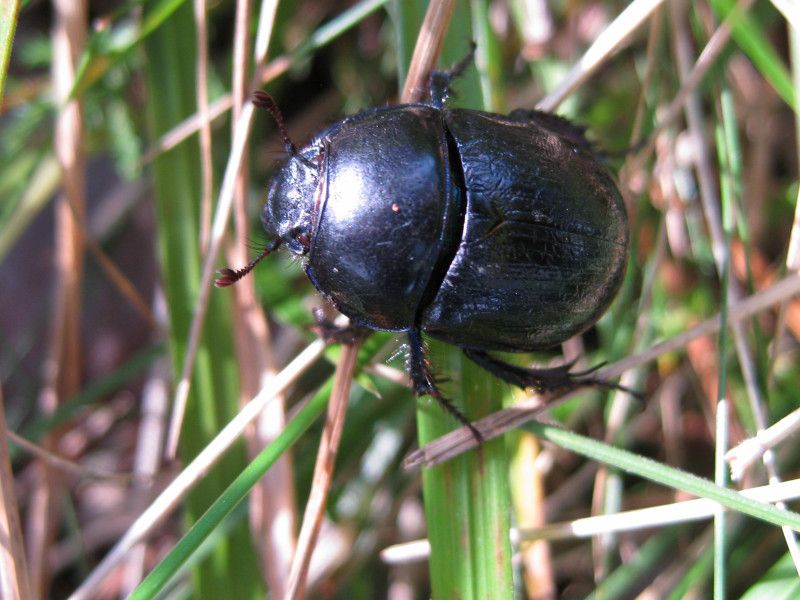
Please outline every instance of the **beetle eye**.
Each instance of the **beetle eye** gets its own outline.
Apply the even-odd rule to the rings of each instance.
[[[292,232],[292,238],[288,245],[290,251],[299,255],[304,255],[309,251],[311,239],[309,232],[297,231],[299,232]]]

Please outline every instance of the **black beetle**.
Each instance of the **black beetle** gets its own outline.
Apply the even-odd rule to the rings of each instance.
[[[625,271],[628,248],[627,218],[621,195],[606,168],[595,155],[581,128],[558,116],[534,110],[515,110],[507,116],[473,110],[445,108],[450,79],[465,68],[470,56],[450,71],[435,72],[431,79],[431,102],[374,108],[340,120],[298,150],[289,139],[279,110],[270,96],[257,91],[253,102],[273,112],[290,156],[271,181],[261,221],[272,240],[258,258],[242,270],[223,269],[216,285],[230,285],[245,274],[262,258],[282,245],[303,258],[306,274],[322,295],[355,324],[369,329],[407,332],[410,345],[409,370],[416,394],[429,394],[480,437],[461,413],[440,395],[427,363],[420,332],[460,347],[470,359],[500,378],[518,386],[549,390],[587,384],[618,387],[611,383],[569,371],[570,365],[549,369],[526,369],[492,358],[486,351],[524,352],[549,348],[587,329],[605,312],[618,290]]]

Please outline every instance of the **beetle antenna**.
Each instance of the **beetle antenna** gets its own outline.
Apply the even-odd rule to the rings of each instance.
[[[228,267],[221,269],[217,272],[219,276],[216,278],[214,283],[215,287],[226,287],[232,285],[248,274],[260,261],[275,250],[280,246],[281,240],[279,239],[269,244],[253,259],[243,268],[235,270]]]
[[[253,97],[252,101],[255,106],[267,109],[272,115],[276,122],[283,141],[286,152],[293,156],[297,153],[296,147],[290,138],[281,112],[276,102],[268,93],[261,90],[258,90],[253,93]]]

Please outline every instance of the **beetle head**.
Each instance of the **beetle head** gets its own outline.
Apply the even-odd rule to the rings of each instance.
[[[264,91],[256,91],[253,95],[252,101],[255,106],[267,109],[275,119],[289,159],[282,165],[272,181],[267,196],[267,202],[261,214],[261,222],[271,239],[259,255],[241,269],[222,268],[219,272],[214,284],[218,287],[225,287],[233,284],[253,270],[257,263],[285,243],[291,252],[302,255],[309,251],[311,240],[312,219],[322,154],[312,145],[298,151],[288,134],[281,112],[273,98]]]
[[[266,203],[261,214],[261,223],[270,237],[281,240],[290,251],[301,256],[309,250],[312,232],[312,219],[319,180],[319,167],[316,160],[320,154],[311,146],[299,151],[288,159],[273,178],[268,191]]]

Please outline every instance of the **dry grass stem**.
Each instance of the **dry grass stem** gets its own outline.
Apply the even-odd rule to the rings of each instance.
[[[208,32],[206,16],[207,8],[207,0],[194,0],[193,4],[196,34],[196,92],[197,110],[200,126],[199,134],[201,175],[200,224],[199,240],[201,254],[207,250],[210,227],[212,207],[213,178],[211,121],[209,117],[208,80]]]
[[[522,432],[520,438],[516,457],[512,464],[513,471],[510,481],[516,521],[520,527],[527,528],[541,527],[546,523],[545,498],[546,491],[545,484],[546,473],[539,459],[543,450],[537,437],[527,432]],[[523,579],[528,598],[555,598],[557,594],[556,577],[554,570],[550,545],[547,541],[539,541],[517,546],[524,568]]]
[[[283,597],[286,587],[286,581],[295,547],[296,510],[291,455],[286,452],[252,490],[250,504],[250,523],[268,588],[275,597]],[[254,277],[240,280],[233,290],[234,304],[232,311],[241,397],[243,402],[252,396],[274,376],[273,346],[268,321],[256,295]],[[237,4],[234,35],[233,68],[233,123],[237,122],[250,93],[249,66],[249,26],[252,9],[251,0],[239,0]],[[228,249],[227,259],[230,264],[246,264],[249,260],[248,242],[251,223],[248,207],[249,177],[248,157],[245,153],[237,171],[233,207],[234,237]],[[279,396],[264,409],[255,426],[246,432],[248,452],[252,458],[279,434],[286,422],[283,397]],[[261,7],[258,43],[254,53],[255,65],[261,65],[265,59],[277,7],[277,2],[266,2]]]
[[[449,22],[456,4],[455,0],[434,0],[429,5],[419,33],[403,90],[401,96],[401,102],[406,103],[418,102],[427,95],[430,75],[435,66],[440,54]]]
[[[12,431],[7,431],[8,438],[24,450],[47,464],[54,469],[81,479],[100,481],[122,485],[128,485],[133,479],[133,473],[117,473],[85,467],[79,463],[61,456],[20,436]]]
[[[52,414],[63,399],[79,392],[81,375],[80,318],[84,251],[82,237],[75,221],[85,220],[85,169],[82,108],[78,99],[69,100],[79,58],[85,47],[87,16],[86,2],[82,0],[54,0],[54,12],[52,77],[55,94],[60,108],[55,121],[53,146],[62,172],[62,193],[56,202],[56,227],[54,255],[56,287],[44,383],[38,401],[41,414]],[[36,482],[30,499],[25,537],[27,545],[30,589],[32,598],[49,597],[51,574],[48,555],[55,536],[61,505],[61,484],[57,473],[51,469],[49,463],[39,461]],[[58,446],[59,431],[51,431],[42,440],[42,445],[51,450]]]
[[[207,308],[216,261],[233,204],[239,173],[245,154],[254,115],[254,105],[249,100],[242,104],[238,119],[234,119],[233,132],[233,141],[227,162],[212,224],[208,250],[204,258],[199,294],[195,304],[186,352],[173,403],[173,410],[166,442],[165,456],[171,460],[176,454],[178,441],[188,398],[192,372],[202,329],[202,325]],[[274,14],[270,15],[261,12],[257,33],[257,40],[270,37],[264,31],[271,31],[274,20]]]
[[[747,439],[727,452],[725,458],[729,462],[733,479],[739,481],[744,475],[746,470],[762,457],[765,452],[773,448],[791,436],[795,435],[800,427],[800,410],[799,408],[766,429],[758,431],[755,436]]]
[[[26,560],[16,496],[16,491],[9,450],[9,433],[6,422],[3,395],[0,386],[0,597],[10,600],[27,600],[31,598]]]
[[[92,255],[108,279],[117,290],[128,302],[146,323],[149,328],[154,331],[158,330],[158,325],[150,307],[130,280],[120,269],[91,235],[85,223],[79,216],[75,207],[71,203],[67,206],[73,213],[75,230],[80,236],[82,242]]]
[[[328,406],[327,419],[323,430],[314,471],[310,495],[307,504],[288,580],[288,586],[284,599],[295,600],[304,597],[307,573],[324,513],[328,494],[333,477],[335,460],[347,410],[347,405],[360,342],[343,346],[334,377],[333,389]]]
[[[204,260],[199,293],[194,308],[187,348],[173,403],[173,410],[167,437],[165,455],[169,460],[175,457],[189,393],[191,376],[202,330],[203,322],[208,305],[209,297],[213,290],[211,283],[214,274],[216,261],[232,206],[237,172],[245,150],[254,113],[254,105],[248,101],[243,108],[240,118],[235,125],[234,140],[226,167],[212,226],[210,244]]]
[[[561,102],[579,87],[601,66],[608,60],[609,56],[619,49],[631,36],[663,2],[663,0],[634,0],[602,32],[570,70],[558,86],[537,103],[537,109],[552,112],[559,106]]]

